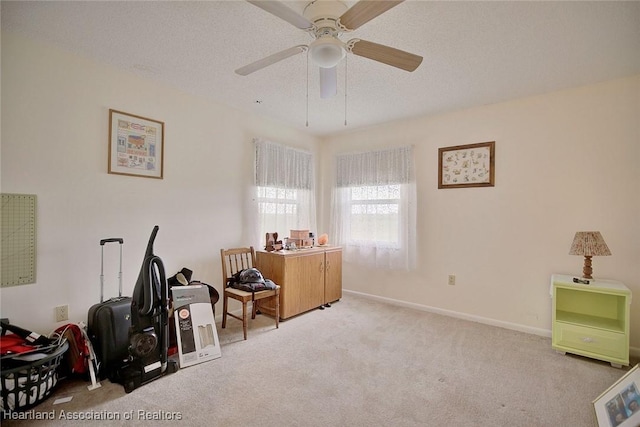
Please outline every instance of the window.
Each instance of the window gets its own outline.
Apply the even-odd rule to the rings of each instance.
[[[279,231],[280,236],[289,230],[288,225],[297,223],[298,213],[301,211],[298,200],[298,190],[274,187],[263,187],[257,186],[257,196],[260,224],[261,236],[268,232]]]
[[[264,140],[256,140],[256,167],[254,199],[256,203],[256,234],[253,239],[259,243],[258,247],[263,247],[266,233],[278,232],[280,239],[288,236],[291,229],[304,229],[315,230],[316,223],[315,216],[315,195],[313,157],[312,153],[287,147]]]
[[[351,225],[349,237],[350,243],[366,242],[371,243],[377,242],[391,246],[398,247],[399,243],[400,224],[399,220],[400,190],[400,185],[379,185],[377,186],[368,186],[350,187],[350,220]]]
[[[336,160],[336,184],[333,195],[332,239],[343,247],[345,261],[392,269],[409,269],[414,267],[415,249],[415,184],[412,147],[406,147],[395,149],[338,156]]]

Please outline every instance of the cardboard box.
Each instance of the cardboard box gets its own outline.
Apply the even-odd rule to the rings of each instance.
[[[292,239],[300,240],[309,238],[309,231],[308,229],[306,230],[290,230],[290,236],[288,236]]]
[[[203,285],[189,285],[187,286],[176,286],[171,288],[173,298],[174,314],[180,368],[189,366],[221,357],[221,351],[208,288]]]

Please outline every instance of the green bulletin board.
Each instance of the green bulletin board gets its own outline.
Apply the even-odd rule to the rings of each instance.
[[[5,287],[35,283],[36,279],[36,195],[2,193],[1,218],[1,287]]]

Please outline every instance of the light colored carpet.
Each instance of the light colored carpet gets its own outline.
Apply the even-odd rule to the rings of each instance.
[[[230,318],[226,329],[218,327],[222,358],[182,369],[125,394],[122,387],[104,380],[100,389],[88,392],[85,382],[64,380],[53,396],[34,409],[37,413],[55,410],[56,421],[5,421],[2,425],[82,425],[87,420],[60,420],[61,410],[69,416],[114,416],[122,419],[88,422],[93,426],[131,425],[131,421],[124,420],[125,414],[133,414],[133,422],[154,425],[172,423],[187,425],[238,426],[596,426],[592,401],[629,369],[613,369],[609,364],[576,356],[558,354],[551,348],[550,339],[374,301],[360,296],[348,294],[330,308],[310,312],[282,322],[277,331],[271,318],[261,315],[250,324],[248,341],[243,341],[241,322]],[[180,416],[181,421],[141,420],[140,411],[158,417]],[[73,396],[69,403],[53,405],[54,399]]]

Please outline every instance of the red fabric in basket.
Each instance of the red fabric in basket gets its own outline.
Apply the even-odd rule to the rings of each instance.
[[[7,354],[15,354],[33,351],[36,347],[30,345],[22,338],[15,334],[9,334],[0,336],[0,354],[4,355]]]

